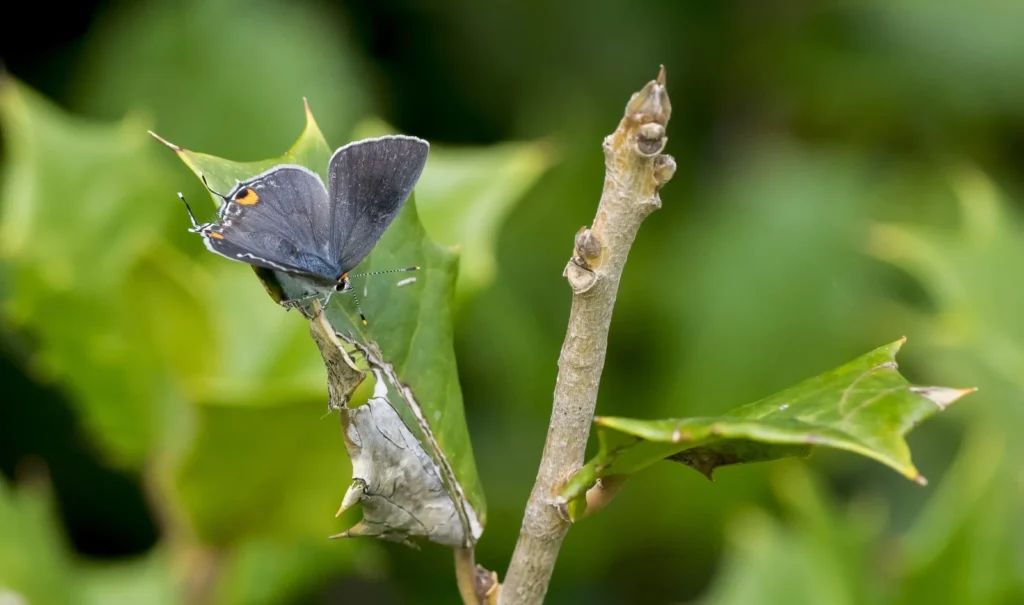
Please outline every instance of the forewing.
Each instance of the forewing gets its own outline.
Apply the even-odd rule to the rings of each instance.
[[[334,280],[341,274],[326,254],[330,215],[326,189],[318,175],[301,166],[281,165],[240,183],[227,194],[219,212],[220,223],[208,225],[201,231],[208,249],[227,258],[264,268],[318,276],[327,280]]]
[[[416,137],[394,135],[354,142],[338,149],[330,159],[328,189],[331,202],[331,235],[329,245],[328,258],[337,262],[343,272],[349,271],[367,256],[396,216],[411,193],[423,170],[429,149],[429,143]]]
[[[330,209],[326,190],[320,177],[306,168],[295,165],[280,165],[254,177],[241,182],[226,196],[226,203],[222,205],[219,213],[221,226],[228,232],[235,230],[276,236],[292,244],[294,248],[326,257],[330,222]]]

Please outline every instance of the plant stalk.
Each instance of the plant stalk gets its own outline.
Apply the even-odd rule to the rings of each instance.
[[[676,164],[671,156],[661,154],[666,142],[666,128],[671,112],[663,67],[657,77],[631,98],[617,129],[603,141],[606,171],[603,191],[592,226],[582,228],[576,235],[573,255],[564,272],[573,293],[569,324],[561,352],[550,424],[537,478],[526,507],[521,532],[497,602],[501,605],[533,605],[543,602],[561,544],[571,524],[565,511],[555,499],[567,479],[582,465],[596,403],[607,347],[608,332],[620,279],[633,241],[644,219],[661,205],[658,191],[673,175]]]

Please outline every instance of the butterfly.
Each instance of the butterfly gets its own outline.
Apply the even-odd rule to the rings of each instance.
[[[350,283],[350,272],[369,254],[402,208],[420,177],[429,152],[429,143],[417,137],[392,135],[352,142],[335,150],[328,163],[326,187],[319,175],[305,167],[292,164],[282,164],[238,183],[226,195],[209,190],[222,199],[217,222],[199,223],[182,194],[192,225],[189,231],[200,234],[210,251],[228,259],[301,277],[315,287],[313,296],[289,302],[293,305],[309,298],[319,298],[318,290],[326,293],[325,307],[334,292],[348,292],[355,298],[361,319],[366,321]],[[418,266],[373,273],[417,270]]]

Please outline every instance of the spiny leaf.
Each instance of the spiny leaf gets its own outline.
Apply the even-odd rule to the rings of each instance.
[[[710,479],[715,468],[725,465],[773,460],[783,457],[808,454],[815,445],[850,451],[878,460],[916,482],[926,482],[914,466],[904,437],[913,427],[975,389],[912,386],[898,371],[895,356],[905,340],[900,340],[872,351],[844,365],[788,389],[716,417],[658,420],[600,417],[595,419],[601,451],[570,480],[560,495],[566,501],[578,501],[599,477],[631,474],[663,459],[678,461],[697,470]]]
[[[466,495],[457,480],[453,482],[454,470],[426,422],[414,393],[402,384],[391,364],[385,361],[375,344],[363,345],[347,336],[340,338],[326,319],[326,313],[313,318],[311,330],[321,349],[328,369],[332,406],[337,408],[341,416],[346,448],[353,463],[353,480],[343,499],[338,514],[357,503],[363,504],[363,519],[359,524],[334,537],[374,536],[393,541],[408,543],[410,537],[421,536],[456,548],[473,542],[482,534],[482,521],[466,503]],[[364,405],[348,406],[349,396],[364,373],[356,367],[346,349],[346,345],[359,352],[374,374],[374,393]],[[395,407],[394,402],[406,404]]]
[[[329,332],[346,337],[346,346],[377,352],[371,369],[378,370],[388,383],[386,400],[435,466],[460,520],[460,541],[473,543],[479,536],[485,521],[484,502],[466,427],[452,341],[451,310],[457,263],[456,255],[429,240],[417,216],[415,199],[410,198],[371,254],[353,272],[367,272],[417,265],[421,270],[400,281],[388,275],[357,279],[353,284],[360,297],[369,324],[363,325],[350,298],[336,295],[322,315],[330,322]],[[240,163],[193,152],[167,143],[195,173],[204,175],[214,190],[227,191],[240,179],[248,178],[278,163],[299,163],[325,176],[330,150],[308,110],[306,128],[292,149],[282,157],[258,162]],[[273,298],[279,302],[302,298],[306,293],[306,284],[287,273],[259,270],[257,274]],[[442,534],[428,531],[424,534],[434,540]],[[336,407],[344,406],[345,400],[335,400]],[[428,158],[425,175],[433,168]]]
[[[176,152],[180,159],[199,176],[204,176],[211,190],[210,195],[216,205],[220,205],[223,200],[213,192],[227,193],[238,181],[244,180],[280,164],[297,164],[305,166],[318,173],[326,184],[327,180],[327,166],[331,151],[318,126],[307,102],[304,101],[306,122],[305,128],[299,138],[282,157],[250,162],[237,162],[202,153],[191,151],[180,147],[151,132],[153,136]]]
[[[0,202],[0,255],[6,274],[7,290],[2,310],[6,320],[29,335],[37,346],[28,364],[38,378],[60,381],[75,404],[90,435],[115,462],[139,465],[161,434],[158,408],[170,398],[166,384],[159,384],[164,370],[138,334],[146,311],[134,303],[148,293],[132,277],[160,239],[160,232],[173,208],[158,201],[172,183],[146,139],[143,126],[130,118],[119,124],[95,123],[70,116],[11,78],[0,78],[0,114],[6,146]]]
[[[400,287],[377,278],[357,285],[369,323],[363,327],[350,304],[343,306],[334,303],[325,311],[332,328],[349,338],[350,342],[376,346],[381,354],[376,365],[391,384],[391,392],[403,395],[400,401],[390,400],[407,427],[420,439],[424,449],[439,467],[447,489],[465,513],[465,535],[478,537],[476,526],[485,524],[483,494],[478,481],[465,419],[452,340],[452,308],[458,257],[429,240],[417,217],[415,201],[411,199],[363,265],[361,271],[373,271],[416,264],[420,266],[413,283]]]
[[[901,588],[897,603],[942,602],[955,603],[1010,602],[1021,601],[1021,585],[1004,579],[1016,577],[1011,569],[1021,532],[1024,492],[1006,486],[1022,485],[1020,434],[1024,409],[1019,405],[1024,384],[1023,320],[1020,311],[1024,301],[1019,283],[1020,268],[1024,263],[1024,231],[1021,217],[994,181],[975,166],[959,165],[948,171],[959,212],[958,225],[951,227],[914,223],[877,225],[871,230],[869,253],[906,271],[922,285],[935,311],[896,307],[924,338],[923,362],[930,374],[969,377],[983,385],[987,405],[972,406],[974,425],[965,437],[958,456],[913,525],[901,538]],[[981,556],[964,556],[967,551]]]

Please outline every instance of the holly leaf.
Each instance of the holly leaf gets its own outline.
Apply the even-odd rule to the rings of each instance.
[[[57,521],[48,489],[16,489],[0,475],[0,535],[5,536],[0,542],[0,596],[6,591],[22,596],[26,602],[65,603],[72,602],[74,581],[72,567],[63,537],[58,530]]]
[[[911,527],[901,538],[900,593],[896,602],[1012,602],[1024,600],[1024,589],[1012,564],[1024,526],[1019,512],[1024,504],[1024,492],[1006,487],[1021,484],[1024,475],[1018,462],[1024,454],[1018,436],[1024,426],[1024,409],[1020,404],[1024,381],[1020,368],[1024,362],[1024,320],[1020,312],[1024,294],[1019,286],[1019,272],[1024,260],[1024,224],[1013,200],[984,171],[964,162],[944,168],[956,204],[957,220],[942,225],[919,222],[875,224],[867,244],[870,254],[901,269],[921,285],[929,304],[914,307],[905,302],[887,301],[888,311],[913,327],[926,345],[921,353],[923,370],[933,375],[969,377],[983,386],[985,404],[972,406],[971,423],[957,457]]]
[[[60,382],[74,404],[88,433],[113,462],[138,466],[147,456],[165,430],[160,421],[161,406],[171,398],[162,379],[165,370],[140,335],[139,325],[150,311],[135,304],[146,288],[133,280],[135,272],[161,238],[160,232],[174,207],[156,202],[172,181],[145,137],[144,126],[130,116],[120,123],[98,123],[70,116],[14,79],[0,76],[0,120],[4,133],[3,184],[0,194],[0,256],[6,280],[2,309],[5,320],[16,330],[24,333],[32,345],[27,365],[37,380]]]
[[[472,544],[481,534],[485,518],[483,494],[476,471],[464,415],[453,346],[452,307],[458,258],[455,253],[431,241],[417,217],[416,201],[411,197],[370,255],[352,273],[392,269],[416,265],[421,269],[407,277],[375,276],[353,280],[368,322],[364,326],[350,297],[335,295],[321,315],[302,310],[310,318],[321,352],[328,364],[332,407],[341,411],[343,423],[354,423],[359,407],[349,407],[349,397],[364,376],[347,376],[351,381],[337,388],[331,362],[339,354],[363,353],[358,371],[381,377],[369,408],[394,412],[375,426],[407,439],[408,447],[399,452],[377,450],[390,444],[365,441],[365,452],[349,450],[355,468],[353,484],[370,488],[346,497],[346,503],[378,501],[387,494],[375,492],[375,480],[393,464],[409,464],[424,476],[435,475],[441,486],[442,496],[433,491],[430,499],[413,498],[400,504],[421,523],[384,522],[375,533],[353,528],[346,535],[371,535],[402,540],[418,535],[448,545]],[[281,163],[298,163],[320,174],[327,183],[326,170],[331,151],[307,106],[307,125],[297,142],[284,156],[268,160],[242,163],[197,153],[165,141],[197,175],[203,175],[213,190],[229,191],[237,182]],[[300,299],[307,294],[306,282],[284,272],[255,270],[271,297],[280,304]],[[431,515],[427,509],[444,502],[459,521],[455,525],[422,521]],[[433,170],[429,157],[424,173]],[[364,506],[364,518],[371,507]]]
[[[280,164],[298,164],[309,168],[319,175],[327,183],[327,164],[332,153],[317,124],[308,103],[304,100],[306,126],[299,138],[285,154],[280,157],[250,162],[237,162],[182,148],[166,140],[153,132],[149,133],[176,152],[179,158],[198,176],[204,176],[209,187],[210,196],[217,208],[224,201],[213,192],[227,192],[239,181],[244,180]]]
[[[853,452],[879,461],[921,485],[926,481],[914,466],[904,436],[919,423],[975,390],[911,385],[898,371],[895,356],[906,339],[902,339],[866,354],[842,366],[763,399],[735,409],[720,416],[681,419],[647,420],[606,417],[595,418],[600,446],[598,454],[570,479],[560,495],[565,502],[574,501],[569,513],[579,518],[586,490],[600,478],[633,474],[665,458],[687,465],[711,479],[715,468],[726,465],[766,461],[792,456],[808,455],[814,447],[823,446]]]

